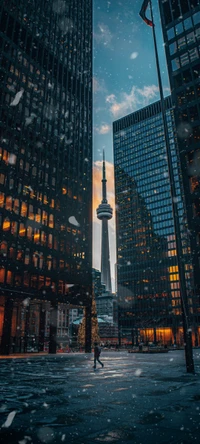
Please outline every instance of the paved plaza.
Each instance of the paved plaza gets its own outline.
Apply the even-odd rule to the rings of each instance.
[[[104,363],[104,368],[99,367],[93,371],[93,354],[74,353],[66,354],[23,357],[11,357],[7,359],[0,359],[0,379],[1,383],[0,404],[0,444],[39,444],[43,443],[90,444],[112,443],[125,444],[189,444],[200,443],[200,349],[195,349],[194,354],[196,375],[187,374],[185,368],[184,351],[171,351],[165,354],[130,354],[126,351],[120,352],[102,352],[101,358]]]

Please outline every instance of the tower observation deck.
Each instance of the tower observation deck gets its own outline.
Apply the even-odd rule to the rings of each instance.
[[[102,199],[101,203],[96,210],[98,219],[102,221],[102,231],[101,254],[101,283],[106,285],[106,291],[112,292],[111,282],[110,263],[109,245],[108,226],[108,222],[112,217],[113,213],[113,209],[111,207],[108,203],[107,198],[106,185],[107,181],[106,178],[105,159],[104,150],[103,152],[103,157],[102,180]]]

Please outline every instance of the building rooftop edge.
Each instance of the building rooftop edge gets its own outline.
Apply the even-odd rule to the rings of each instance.
[[[129,125],[133,124],[127,121],[130,120],[131,117],[139,117],[139,121],[144,120],[148,118],[161,112],[161,108],[160,110],[158,109],[160,105],[161,100],[156,100],[156,101],[144,107],[130,113],[112,122],[113,126],[113,128],[119,124],[119,123],[123,123],[127,126],[131,126]],[[164,98],[164,99],[167,105],[167,109],[171,109],[169,108],[172,107],[172,97],[173,96],[169,95],[165,97]],[[154,111],[155,110],[157,112],[152,113],[152,115],[150,116],[145,115],[145,110],[151,111],[150,110]],[[143,120],[141,117],[142,112],[144,115]],[[137,123],[138,122],[133,122],[133,123]]]

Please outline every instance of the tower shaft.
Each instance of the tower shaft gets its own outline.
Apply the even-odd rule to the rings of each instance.
[[[106,285],[106,291],[112,292],[111,282],[110,263],[109,245],[108,226],[108,221],[105,217],[102,220],[102,231],[101,252],[101,283]]]

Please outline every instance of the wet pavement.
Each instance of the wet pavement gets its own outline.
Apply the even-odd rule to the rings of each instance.
[[[194,354],[196,375],[187,374],[185,368],[184,351],[174,351],[164,354],[129,354],[125,352],[102,352],[101,358],[104,364],[104,368],[93,369],[93,363],[92,354],[77,353],[40,356],[29,356],[25,358],[0,359],[1,392],[0,397],[0,444],[39,444],[43,443],[90,444],[112,443],[125,444],[189,444],[200,443],[200,349],[195,349]]]

